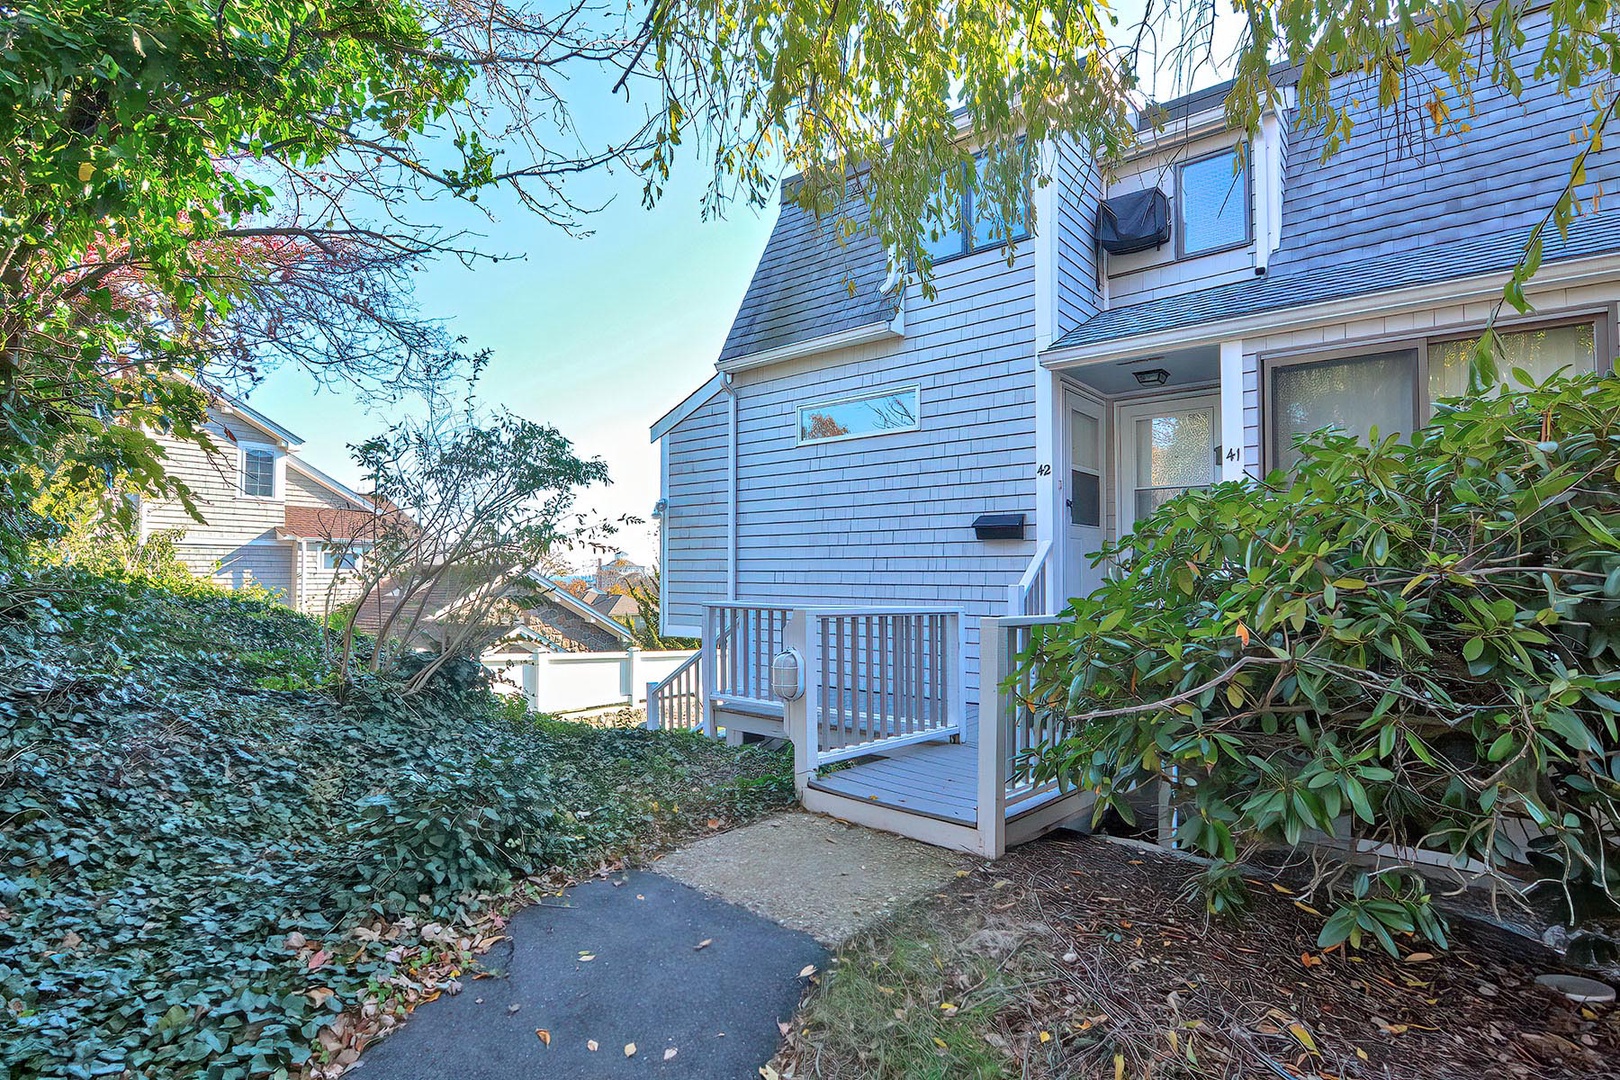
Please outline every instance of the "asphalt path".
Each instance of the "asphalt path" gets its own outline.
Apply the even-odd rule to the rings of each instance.
[[[481,960],[488,977],[463,980],[465,989],[417,1008],[398,1032],[368,1049],[350,1073],[360,1080],[611,1080],[635,1077],[705,1080],[754,1080],[779,1046],[780,1028],[793,1015],[807,982],[804,969],[823,967],[827,951],[810,937],[653,872],[632,872],[619,879],[591,881],[518,913],[508,925],[509,940],[493,947]]]

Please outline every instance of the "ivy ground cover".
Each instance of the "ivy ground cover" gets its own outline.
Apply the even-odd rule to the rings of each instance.
[[[780,754],[730,749],[698,736],[592,728],[513,715],[468,669],[449,669],[428,693],[402,700],[382,678],[334,693],[325,684],[319,627],[283,607],[194,589],[179,593],[58,570],[10,580],[0,597],[0,990],[7,1034],[0,1042],[0,1078],[124,1076],[233,1078],[299,1076],[324,1065],[333,1048],[320,1037],[347,1011],[398,1011],[433,940],[447,941],[530,874],[590,867],[772,808],[792,793]]]

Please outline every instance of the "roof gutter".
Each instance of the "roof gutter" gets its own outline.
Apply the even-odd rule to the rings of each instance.
[[[904,307],[902,302],[891,320],[870,323],[726,361],[716,363],[717,370],[727,374],[764,367],[833,350],[905,336]]]
[[[1146,353],[1216,345],[1223,341],[1307,329],[1325,322],[1384,317],[1425,309],[1439,303],[1464,303],[1499,299],[1510,272],[1500,271],[1377,293],[1367,293],[1285,309],[1276,309],[1173,329],[1048,350],[1041,354],[1041,365],[1050,368],[1137,358]],[[1530,283],[1533,288],[1569,287],[1614,281],[1614,255],[1606,254],[1544,265]]]

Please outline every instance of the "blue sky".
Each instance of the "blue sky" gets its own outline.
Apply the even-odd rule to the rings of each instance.
[[[478,246],[485,251],[520,254],[521,259],[468,269],[452,259],[431,265],[416,282],[416,299],[424,315],[446,318],[448,329],[467,338],[467,349],[492,348],[494,357],[479,386],[480,401],[556,427],[585,454],[604,458],[614,483],[585,491],[579,507],[609,520],[629,514],[650,521],[620,533],[615,542],[641,560],[656,556],[649,514],[658,497],[658,456],[647,435],[651,423],[712,375],[716,357],[775,218],[775,203],[765,212],[734,202],[725,220],[701,220],[700,203],[705,173],[690,160],[678,166],[661,202],[651,212],[642,207],[640,181],[625,172],[584,175],[569,191],[581,205],[609,204],[586,220],[592,236],[573,238],[507,199],[492,199],[493,222],[477,210],[442,199],[425,208],[434,222],[484,233]],[[321,390],[298,369],[276,371],[248,396],[251,404],[307,440],[300,455],[341,480],[360,481],[345,446],[388,426],[389,414],[373,412],[349,389]],[[617,126],[625,104],[604,96],[574,102],[576,118],[585,134]],[[576,561],[595,559],[582,551]]]

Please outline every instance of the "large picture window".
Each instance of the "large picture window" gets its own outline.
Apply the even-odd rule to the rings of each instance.
[[[878,391],[801,406],[797,409],[798,443],[802,445],[914,430],[920,426],[919,390],[913,387]]]
[[[242,450],[241,463],[241,485],[243,494],[250,497],[273,498],[276,494],[276,454],[272,450],[248,447]]]
[[[1005,222],[999,207],[987,201],[976,200],[971,189],[950,193],[943,178],[941,182],[942,197],[945,204],[945,220],[925,222],[923,246],[935,262],[972,252],[1000,246],[1005,242],[1026,239],[1029,235],[1028,206],[1020,206],[1014,220]],[[979,187],[984,185],[988,158],[983,154],[975,156],[970,165],[964,164],[964,181],[968,179],[965,169],[976,169]],[[964,189],[974,186],[964,183]]]
[[[1499,334],[1500,354],[1497,360],[1498,384],[1517,385],[1512,373],[1514,368],[1521,369],[1538,384],[1564,368],[1566,374],[1589,372],[1595,369],[1596,345],[1595,325],[1590,323],[1560,325]],[[1462,396],[1468,390],[1468,370],[1479,340],[1478,336],[1435,342],[1429,346],[1428,391],[1430,400]]]
[[[1183,257],[1211,253],[1246,244],[1252,239],[1252,218],[1248,167],[1235,148],[1182,163],[1177,170],[1178,253]]]
[[[1411,431],[1418,417],[1415,398],[1416,352],[1400,351],[1275,367],[1272,372],[1271,407],[1274,461],[1290,469],[1298,460],[1293,437],[1331,427],[1366,440],[1375,428],[1380,438]]]

